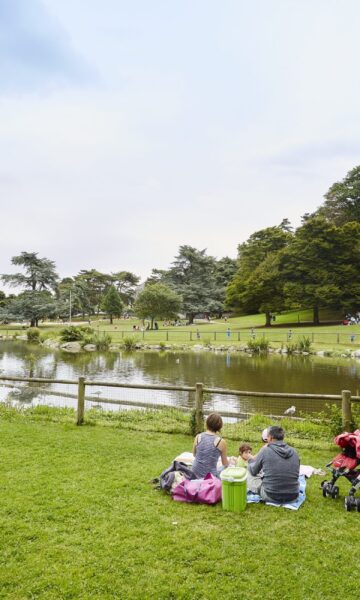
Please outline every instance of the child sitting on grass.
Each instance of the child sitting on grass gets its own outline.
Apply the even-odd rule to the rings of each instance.
[[[250,444],[246,443],[242,443],[239,448],[239,456],[236,462],[236,467],[242,467],[247,468],[249,458],[252,457],[252,448]]]

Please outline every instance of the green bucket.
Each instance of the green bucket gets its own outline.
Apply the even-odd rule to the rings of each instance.
[[[224,510],[235,512],[242,512],[246,509],[247,499],[247,469],[242,467],[228,467],[221,472],[220,476],[222,483],[222,506]]]

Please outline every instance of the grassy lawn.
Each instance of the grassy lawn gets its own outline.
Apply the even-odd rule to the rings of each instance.
[[[288,343],[288,329],[292,331],[291,342],[296,342],[304,336],[310,338],[312,345],[312,350],[332,350],[339,353],[360,348],[360,325],[345,326],[331,323],[341,319],[341,313],[323,309],[320,313],[320,320],[331,324],[316,326],[311,325],[312,312],[308,310],[286,312],[276,316],[276,321],[271,328],[264,328],[265,318],[263,314],[257,314],[238,317],[232,317],[227,320],[221,319],[210,322],[198,321],[190,326],[183,325],[179,327],[165,325],[159,320],[159,331],[134,331],[133,326],[142,327],[142,322],[137,319],[114,319],[112,326],[106,318],[92,318],[91,327],[101,336],[103,332],[110,334],[113,343],[122,343],[125,337],[133,338],[138,342],[146,344],[169,344],[190,346],[196,344],[217,346],[222,345],[246,345],[250,338],[252,327],[257,340],[263,336],[269,340],[272,347],[277,348]],[[50,337],[57,336],[64,325],[60,324],[40,324],[41,332]],[[0,335],[26,335],[26,330],[18,326],[0,325]],[[226,333],[229,327],[231,331],[229,337]]]
[[[179,452],[191,449],[191,438],[187,435],[138,431],[123,427],[85,426],[77,429],[71,422],[52,422],[4,413],[0,421],[1,448],[0,523],[1,539],[0,598],[19,599],[111,599],[115,598],[198,599],[238,598],[242,599],[308,599],[353,598],[358,594],[357,567],[360,544],[358,533],[360,514],[344,512],[343,498],[336,501],[323,498],[319,489],[320,477],[309,479],[306,502],[298,512],[252,504],[242,515],[223,512],[220,505],[214,507],[178,504],[149,485],[148,480],[161,472]],[[301,449],[302,463],[322,467],[331,457],[334,451]],[[239,440],[229,441],[230,453],[235,453]],[[341,485],[342,497],[348,488],[344,481]]]

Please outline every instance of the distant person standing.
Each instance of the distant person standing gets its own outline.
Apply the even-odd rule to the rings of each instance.
[[[228,326],[226,333],[227,338],[230,338],[231,334],[231,331],[229,327]]]

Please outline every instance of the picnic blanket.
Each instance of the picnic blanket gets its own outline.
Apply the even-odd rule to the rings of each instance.
[[[305,475],[299,475],[299,482],[300,486],[298,498],[291,502],[285,504],[269,502],[264,503],[271,506],[279,506],[293,510],[298,510],[305,500],[306,498],[306,479]],[[247,492],[247,503],[258,503],[262,501],[260,495],[254,494],[251,492]]]

